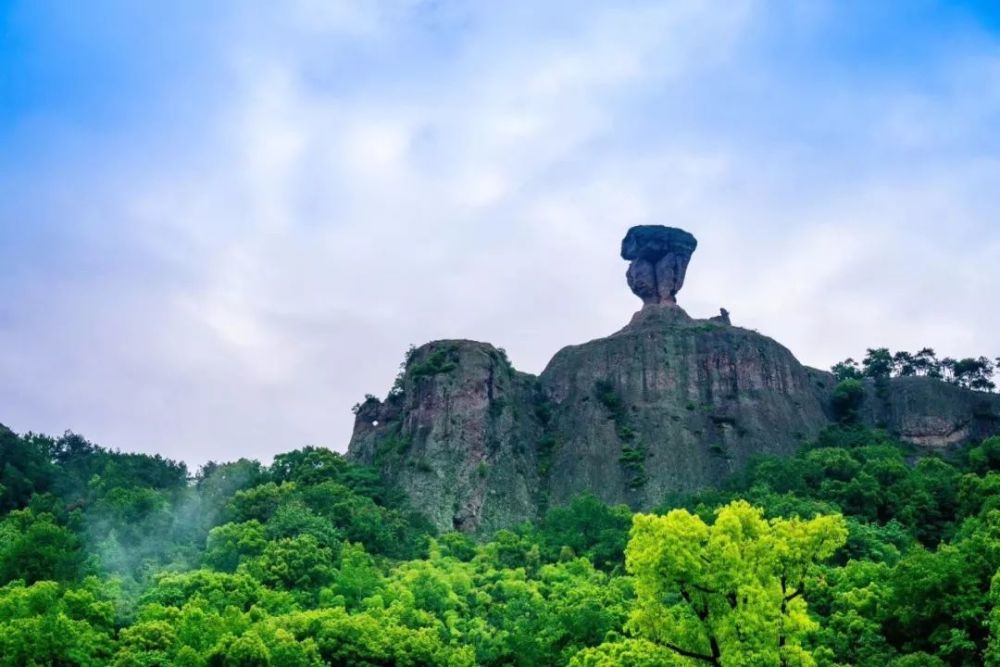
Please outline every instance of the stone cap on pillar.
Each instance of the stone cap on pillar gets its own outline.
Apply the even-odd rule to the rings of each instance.
[[[653,305],[676,306],[676,295],[683,286],[688,264],[698,242],[693,235],[681,229],[657,225],[632,226],[622,241],[621,258],[631,261],[626,275],[629,288],[643,300],[644,306]]]

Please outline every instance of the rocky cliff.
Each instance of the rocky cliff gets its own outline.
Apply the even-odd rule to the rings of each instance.
[[[764,335],[732,325],[726,312],[709,319],[693,319],[675,303],[697,242],[684,231],[648,225],[631,229],[622,244],[622,257],[630,262],[626,280],[645,305],[625,328],[611,336],[560,350],[538,377],[514,371],[503,352],[486,343],[458,340],[433,342],[411,351],[395,386],[384,401],[370,397],[360,406],[348,452],[351,459],[374,465],[441,529],[488,530],[511,525],[587,491],[609,502],[649,509],[670,493],[714,485],[758,454],[789,454],[832,422],[831,401],[835,380],[831,374],[802,366],[786,348]],[[903,378],[869,384],[859,415],[869,424],[883,427],[922,447],[942,447],[1000,432],[1000,396],[967,391],[927,378]]]
[[[613,336],[560,350],[539,378],[554,415],[549,431],[556,440],[549,480],[550,499],[558,503],[584,491],[593,491],[607,501],[623,502],[646,508],[660,502],[669,491],[691,490],[716,483],[756,454],[790,454],[828,423],[820,395],[806,372],[785,347],[758,333],[719,322],[691,319],[678,307],[646,307],[630,325]]]
[[[861,415],[865,423],[884,429],[917,446],[936,450],[967,442],[980,440],[1000,433],[1000,395],[966,390],[944,382],[924,377],[901,377],[885,382],[868,381]]]
[[[539,482],[536,445],[542,438],[542,425],[534,413],[539,389],[536,377],[514,371],[503,352],[486,343],[463,340],[436,341],[411,351],[396,385],[384,402],[370,397],[358,407],[354,432],[349,448],[349,457],[375,466],[441,529],[490,529],[511,525],[536,513]]]

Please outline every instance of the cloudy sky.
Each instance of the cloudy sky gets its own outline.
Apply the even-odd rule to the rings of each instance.
[[[352,425],[351,406],[367,392],[384,395],[408,344],[449,337],[484,339],[506,348],[517,368],[537,373],[561,346],[607,335],[623,325],[640,303],[627,289],[617,245],[629,225],[661,223],[686,228],[700,239],[680,301],[693,316],[709,316],[725,305],[737,323],[777,338],[808,364],[821,367],[879,344],[905,350],[930,345],[951,356],[1000,353],[1000,10],[991,2],[593,1],[349,0],[264,2],[0,0],[0,421],[18,431],[76,431],[105,446],[162,453],[191,463],[270,455],[309,443],[345,449]]]

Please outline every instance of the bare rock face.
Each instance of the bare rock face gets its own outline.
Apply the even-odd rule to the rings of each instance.
[[[426,515],[441,530],[492,530],[522,521],[536,513],[537,469],[534,444],[540,437],[538,426],[531,413],[536,378],[513,370],[503,352],[488,344],[465,340],[434,341],[411,351],[397,385],[384,401],[370,397],[358,407],[348,455],[354,460],[377,467],[388,482],[406,493],[412,506]]]
[[[1000,433],[1000,395],[970,391],[929,377],[901,377],[881,382],[868,380],[862,410],[862,417],[867,424],[884,429],[917,446],[928,449],[940,449],[967,442],[980,440]]]
[[[631,324],[614,335],[558,351],[540,376],[553,416],[549,430],[555,439],[547,490],[550,503],[559,505],[586,491],[609,503],[626,503],[636,509],[648,509],[662,502],[668,494],[713,486],[740,469],[756,454],[790,455],[830,423],[807,370],[779,343],[758,333],[718,322],[688,318],[679,308],[644,308]]]
[[[676,295],[683,286],[688,264],[697,246],[696,238],[684,230],[662,226],[650,225],[632,227],[622,241],[621,258],[631,261],[626,276],[630,289],[643,300],[644,305],[676,305]]]

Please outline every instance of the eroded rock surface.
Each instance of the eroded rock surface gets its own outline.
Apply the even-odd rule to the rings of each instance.
[[[539,377],[554,414],[550,430],[556,440],[551,471],[547,483],[550,502],[560,504],[587,490],[606,501],[647,509],[659,504],[670,493],[714,486],[757,454],[791,454],[828,424],[827,415],[806,371],[785,347],[756,332],[711,321],[691,319],[678,308],[649,310],[615,335],[560,350]]]
[[[1000,396],[982,392],[973,392],[932,378],[922,377],[901,377],[882,382],[868,381],[862,410],[863,418],[868,424],[888,430],[904,440],[925,448],[939,449],[966,442],[979,440],[1000,433]]]
[[[477,530],[509,526],[536,513],[538,487],[534,443],[540,438],[539,427],[530,414],[536,378],[513,370],[503,352],[488,344],[465,340],[434,341],[410,352],[400,383],[384,401],[369,398],[358,409],[348,455],[355,460],[378,467],[389,482],[405,491],[414,507],[426,514],[439,529]]]

